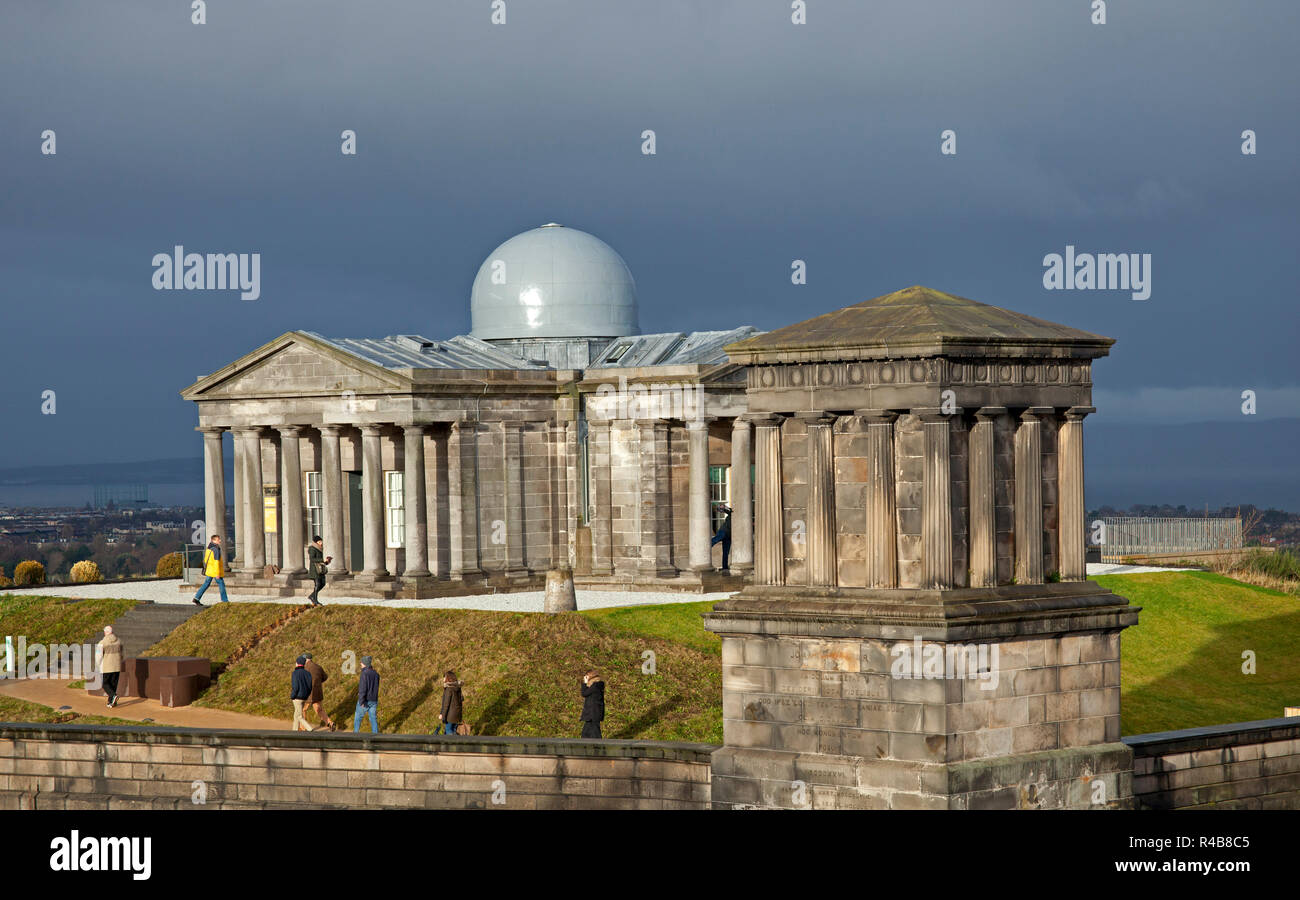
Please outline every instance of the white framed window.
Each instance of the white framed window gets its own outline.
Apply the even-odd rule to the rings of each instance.
[[[307,539],[309,543],[314,536],[323,534],[323,497],[321,477],[321,472],[306,472],[306,499],[308,526]]]
[[[709,466],[709,489],[711,529],[715,534],[722,525],[726,516],[721,507],[730,505],[730,466]]]
[[[403,471],[389,471],[385,473],[385,492],[387,516],[387,548],[400,548],[404,546],[404,526],[405,522],[404,507]]]

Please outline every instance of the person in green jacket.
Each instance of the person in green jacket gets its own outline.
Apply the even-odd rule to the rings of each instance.
[[[215,579],[219,587],[220,595],[222,603],[229,603],[224,580],[224,568],[223,553],[220,535],[212,535],[203,557],[203,572],[206,578],[192,601],[195,605],[203,606],[200,599],[211,584]]]

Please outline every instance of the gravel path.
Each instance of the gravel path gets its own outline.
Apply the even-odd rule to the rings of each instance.
[[[1115,575],[1186,571],[1198,571],[1197,569],[1115,564],[1087,563],[1087,575]]]
[[[384,600],[331,595],[328,585],[319,598],[324,605],[333,603],[398,608],[437,608],[487,610],[521,612],[542,612],[544,591],[482,594],[456,597]],[[178,578],[169,580],[70,586],[48,586],[22,590],[18,593],[87,598],[125,598],[171,604],[188,604],[193,593],[180,591]],[[731,593],[706,593],[611,591],[577,589],[576,594],[579,609],[586,609],[694,602],[723,599]],[[280,598],[241,594],[229,591],[230,602],[248,602],[298,604],[304,602],[304,597]],[[204,604],[220,603],[220,596],[214,584],[203,597]]]

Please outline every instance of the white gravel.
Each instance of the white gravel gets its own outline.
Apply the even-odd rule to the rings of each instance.
[[[1114,575],[1185,571],[1197,571],[1196,569],[1186,568],[1157,567],[1151,566],[1095,563],[1087,563],[1087,575]]]
[[[385,600],[331,595],[329,585],[319,596],[322,604],[341,604],[399,608],[431,608],[466,609],[523,612],[542,612],[544,591],[494,593],[442,598]],[[178,579],[111,584],[47,586],[20,590],[18,593],[87,598],[125,598],[171,604],[189,604],[197,586],[182,593]],[[578,589],[576,595],[579,609],[587,609],[721,600],[730,592],[701,594],[676,592],[603,591]],[[298,604],[304,602],[305,595],[285,598],[236,593],[228,590],[230,602],[248,602]],[[203,596],[204,605],[221,602],[219,592],[214,584]]]

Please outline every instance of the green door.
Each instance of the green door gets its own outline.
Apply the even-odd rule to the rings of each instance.
[[[364,552],[364,534],[361,472],[346,472],[350,530],[350,558],[348,566],[349,570],[354,573],[362,571],[365,567]]]

